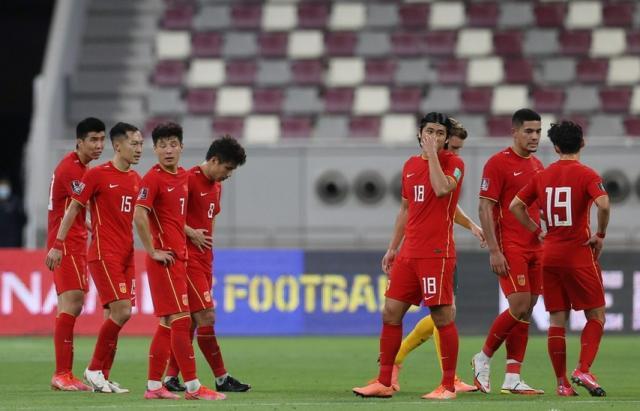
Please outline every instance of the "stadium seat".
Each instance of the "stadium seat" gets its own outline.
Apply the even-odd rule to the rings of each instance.
[[[191,37],[192,57],[219,57],[223,46],[224,39],[221,33],[217,32],[194,32]]]
[[[403,32],[394,32],[391,36],[391,41],[394,54],[399,57],[412,56],[417,56],[422,54],[426,51],[425,46],[424,38],[421,32],[401,31]]]
[[[506,2],[502,2],[500,16],[499,14],[498,26],[502,28],[515,28],[528,27],[532,25],[534,21],[534,16],[532,2],[522,2],[508,1]]]
[[[266,115],[251,115],[245,118],[244,127],[244,139],[247,143],[268,144],[272,144],[277,142],[281,134],[280,127],[280,122],[278,116]]]
[[[252,85],[254,82],[256,77],[257,67],[255,60],[251,59],[245,59],[243,60],[229,60],[226,64],[226,83],[232,85]]]
[[[467,60],[446,60],[437,63],[438,81],[442,84],[463,84],[466,82],[467,74]]]
[[[640,86],[635,86],[633,89],[632,93],[632,97],[631,104],[629,108],[630,112],[636,114],[640,113]]]
[[[429,5],[422,3],[407,3],[399,5],[399,9],[398,13],[400,18],[400,27],[408,29],[423,29],[427,28],[429,17]]]
[[[600,2],[596,1],[574,1],[572,2],[568,2],[568,13],[565,22],[565,26],[570,29],[581,28],[591,28],[599,26],[602,20],[602,10]]]
[[[422,87],[425,83],[429,83],[436,80],[436,73],[430,65],[428,59],[418,58],[420,59],[404,59],[398,60],[395,75],[395,84],[400,85],[416,85]]]
[[[298,19],[298,24],[301,29],[322,29],[326,27],[329,14],[329,4],[320,2],[300,2],[297,13]]]
[[[371,3],[367,5],[367,27],[379,29],[380,28],[392,28],[397,26],[399,21],[398,10],[396,4]],[[425,18],[424,22],[426,22]]]
[[[172,117],[158,116],[160,117],[153,117],[146,119],[143,129],[143,136],[146,138],[151,138],[151,134],[154,128],[161,124],[171,121],[176,121],[176,119]]]
[[[295,117],[285,117],[281,118],[280,123],[281,134],[283,138],[309,138],[311,135],[313,127],[312,124],[312,119],[309,117],[303,117],[297,116]]]
[[[147,105],[147,109],[150,114],[154,116],[161,115],[182,114],[186,111],[185,104],[181,97],[181,90],[177,88],[172,88],[164,87],[162,88],[151,88],[148,92]]]
[[[276,113],[281,111],[284,99],[284,92],[282,88],[253,88],[253,111],[257,113]]]
[[[390,97],[389,88],[382,86],[362,86],[355,89],[353,112],[358,115],[363,115],[382,114],[388,111],[390,107]]]
[[[324,51],[324,44],[322,31],[314,30],[301,30],[297,31],[294,31],[289,34],[288,51],[288,56],[291,58],[317,58],[322,56]]]
[[[434,56],[452,56],[455,50],[458,39],[458,32],[451,30],[439,30],[437,31],[429,31],[424,34],[423,39],[424,44],[422,48],[426,54]]]
[[[343,87],[341,88],[330,88],[325,90],[324,97],[325,111],[329,113],[350,113],[352,110],[354,98],[354,89]]]
[[[301,114],[317,113],[321,111],[322,103],[318,95],[318,89],[313,87],[288,87],[285,92],[285,98],[283,106],[284,113]]]
[[[624,124],[626,135],[630,136],[639,137],[640,137],[640,118],[638,117],[628,117],[624,120]]]
[[[503,60],[504,79],[506,83],[521,83],[528,84],[533,81],[533,65],[531,60],[526,59],[510,58]]]
[[[610,60],[609,71],[607,81],[608,84],[613,85],[638,84],[640,81],[640,57],[623,57],[613,58]]]
[[[194,114],[213,115],[216,102],[216,94],[214,89],[191,89],[187,91],[186,99],[188,112]]]
[[[494,50],[497,55],[502,56],[514,56],[522,54],[522,47],[523,39],[521,31],[510,30],[510,31],[493,32],[493,38]]]
[[[226,32],[222,53],[226,57],[239,57],[251,58],[255,56],[258,52],[257,42],[255,33],[251,32]]]
[[[464,2],[451,1],[449,2],[435,2],[431,4],[429,15],[429,23],[428,27],[432,30],[447,29],[456,29],[464,26],[466,21]]]
[[[240,117],[227,117],[215,116],[213,122],[212,127],[214,136],[229,135],[236,138],[242,138],[244,129],[244,119]]]
[[[540,2],[535,4],[534,11],[537,26],[542,27],[559,27],[563,26],[565,19],[565,15],[567,7],[565,2]]]
[[[266,57],[284,57],[287,55],[289,39],[288,38],[288,33],[282,32],[268,32],[264,33],[259,33],[258,38],[259,51],[261,56]]]
[[[408,143],[414,141],[417,130],[416,125],[416,120],[414,115],[400,114],[389,114],[384,116],[383,116],[381,124],[380,135],[381,141],[385,143]]]
[[[557,58],[555,59],[547,59],[542,62],[541,79],[544,83],[563,84],[572,82],[576,76],[576,64],[574,59],[570,58]]]
[[[278,3],[276,4],[270,3],[265,4],[263,9],[261,26],[264,31],[282,31],[291,30],[297,27],[297,7],[293,4],[286,4]]]
[[[571,86],[566,88],[567,94],[564,111],[569,113],[584,112],[591,112],[599,109],[599,105],[598,88],[595,86],[580,86]]]
[[[184,59],[190,56],[191,52],[191,46],[190,33],[186,31],[159,31],[156,36],[156,46],[155,44],[156,55],[159,60],[168,59]]]
[[[626,49],[626,37],[624,29],[614,28],[605,28],[603,29],[597,29],[593,31],[592,39],[591,52],[591,56],[616,56],[624,53]]]
[[[377,56],[388,56],[391,50],[391,43],[388,34],[385,32],[378,32],[362,31],[358,33],[357,44],[355,50],[355,54],[366,57]]]
[[[502,59],[495,57],[488,57],[486,58],[470,59],[467,74],[467,84],[472,86],[489,85],[495,85],[503,81],[504,76]]]
[[[627,31],[626,36],[627,54],[640,54],[640,30],[636,30],[634,31]]]
[[[321,116],[317,119],[312,138],[316,139],[320,138],[323,139],[327,138],[336,139],[343,139],[347,137],[349,133],[348,124],[348,118],[345,116],[327,115]]]
[[[250,88],[246,87],[222,87],[217,90],[216,109],[216,113],[219,115],[225,116],[246,115],[252,110],[252,97]]]
[[[607,80],[608,66],[608,59],[585,59],[577,62],[577,80],[584,83],[603,83]]]
[[[287,60],[260,60],[258,63],[258,68],[257,81],[259,85],[270,86],[282,86],[288,84],[291,80],[290,66]]]
[[[492,103],[493,89],[489,87],[480,87],[478,88],[469,88],[462,91],[461,95],[462,111],[470,113],[475,113],[486,112]]]
[[[177,86],[182,85],[184,74],[186,69],[184,61],[176,60],[163,60],[165,61],[160,61],[156,64],[153,75],[153,83],[162,86]]]
[[[528,89],[526,86],[518,85],[502,85],[495,88],[493,94],[493,98],[491,106],[491,111],[496,114],[508,114],[513,112],[515,107],[528,107]]]
[[[589,136],[598,137],[606,137],[621,136],[625,134],[623,120],[622,116],[613,114],[601,114],[597,113],[589,117]]]
[[[500,12],[498,3],[493,1],[486,1],[488,2],[470,3],[467,4],[466,16],[467,26],[474,27],[485,27],[492,28],[496,26]]]
[[[380,117],[376,116],[375,117],[369,116],[357,116],[351,118],[349,122],[349,137],[359,138],[364,137],[377,138],[379,135],[381,121]]]
[[[166,29],[173,30],[191,29],[194,10],[191,5],[177,5],[175,6],[171,6],[166,8],[161,19],[161,26]]]
[[[563,88],[557,88],[533,88],[533,101],[534,109],[539,112],[546,112],[557,113],[562,111],[565,101],[565,93]]]
[[[600,101],[602,110],[606,112],[619,112],[623,113],[628,111],[630,106],[632,91],[630,88],[604,88],[599,90]]]
[[[512,125],[511,120],[511,116],[506,116],[492,116],[487,119],[487,129],[488,137],[506,137],[511,135],[511,129]]]
[[[351,86],[359,84],[364,80],[364,63],[362,59],[358,58],[334,58],[329,60],[329,68],[327,73],[326,84],[329,86]]]
[[[459,111],[461,106],[460,97],[460,90],[456,87],[452,87],[436,85],[432,85],[429,89],[421,103],[421,108],[420,112],[425,113],[433,111],[442,111],[447,113]]]
[[[239,29],[255,29],[259,28],[261,24],[262,8],[261,3],[231,2],[231,15],[234,28]]]
[[[606,26],[625,27],[629,27],[633,24],[634,8],[637,8],[637,3],[630,1],[608,1],[604,3],[602,11],[603,23]]]
[[[422,100],[422,89],[417,87],[412,87],[408,88],[396,88],[391,90],[390,97],[390,103],[389,112],[399,112],[414,113],[419,112],[421,100]]]
[[[214,87],[223,84],[225,80],[225,69],[222,61],[218,59],[193,59],[191,63],[187,77],[186,85],[193,88],[202,87]]]
[[[364,27],[366,20],[366,10],[363,3],[339,2],[335,2],[334,1],[329,20],[329,26],[331,30],[358,30]]]
[[[213,136],[213,131],[211,125],[211,113],[214,111],[212,107],[207,116],[203,115],[186,115],[181,118],[181,124],[183,128],[183,135],[188,138],[191,146],[191,141],[198,139],[202,141],[203,139],[206,143],[210,142]]]
[[[229,28],[231,25],[231,13],[228,5],[206,5],[200,9],[198,13],[194,17],[192,25],[194,29],[201,31],[214,30],[223,30]]]
[[[394,59],[381,58],[379,59],[368,59],[365,63],[365,82],[369,84],[388,84],[393,82],[396,68],[396,63]]]
[[[534,56],[547,55],[552,55],[559,52],[558,34],[555,29],[531,29],[526,31],[523,44],[523,54]]]
[[[592,32],[589,30],[575,30],[573,31],[564,31],[560,33],[559,38],[562,53],[569,55],[587,55],[591,48],[591,36]]]
[[[314,59],[305,59],[301,60],[295,60],[291,62],[291,70],[293,77],[293,83],[300,85],[319,85],[323,83],[324,65],[322,60]]]
[[[459,33],[456,48],[456,55],[460,57],[468,57],[483,56],[492,53],[493,49],[492,31],[488,29],[462,29]]]
[[[325,42],[326,54],[329,56],[353,56],[357,42],[356,32],[350,31],[337,31],[335,32],[327,32],[325,38]]]

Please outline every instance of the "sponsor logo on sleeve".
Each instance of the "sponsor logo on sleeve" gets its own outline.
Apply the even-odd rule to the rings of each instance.
[[[79,195],[81,194],[85,187],[85,184],[78,180],[73,180],[71,183],[72,190],[74,194]]]
[[[148,195],[148,188],[146,187],[142,187],[144,188],[141,188],[138,196],[138,200],[146,200]]]
[[[482,178],[481,182],[481,186],[480,187],[481,191],[488,191],[490,183],[490,182],[489,178]]]

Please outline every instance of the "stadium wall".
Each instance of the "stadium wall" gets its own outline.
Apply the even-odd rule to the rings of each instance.
[[[380,270],[381,252],[321,251],[248,249],[216,250],[213,294],[217,309],[217,330],[220,335],[375,335],[379,332],[381,310],[383,305],[386,277]],[[45,251],[3,250],[0,254],[0,335],[48,335],[52,333],[56,307],[56,295],[51,273],[44,267]],[[459,283],[457,298],[457,321],[461,333],[468,335],[484,334],[496,315],[505,308],[505,302],[500,296],[494,274],[489,272],[487,254],[483,252],[461,252],[458,257]],[[607,306],[606,331],[614,333],[640,333],[640,258],[637,253],[605,252],[601,259]],[[136,253],[136,307],[131,320],[122,331],[129,335],[151,335],[156,325],[144,268],[144,252]],[[83,312],[76,326],[78,334],[96,335],[102,321],[102,312],[95,288],[92,283]],[[534,310],[532,331],[542,333],[548,326],[548,317],[540,301]],[[428,311],[414,307],[405,320],[406,332]],[[584,320],[581,313],[572,313],[570,330],[580,331]]]

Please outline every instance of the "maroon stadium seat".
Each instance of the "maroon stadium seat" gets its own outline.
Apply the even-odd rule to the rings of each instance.
[[[541,112],[556,113],[562,111],[565,100],[565,91],[561,88],[533,88],[533,98],[535,110]]]
[[[257,68],[257,62],[253,59],[249,59],[245,60],[231,60],[226,62],[226,78],[225,82],[232,85],[249,85],[253,84],[256,76]]]
[[[563,2],[552,2],[548,3],[536,3],[534,11],[537,25],[541,27],[562,27],[564,24],[566,9],[566,4]]]
[[[488,87],[479,87],[477,88],[469,88],[462,91],[461,96],[462,109],[466,112],[486,112],[490,108],[492,103],[493,89]]]
[[[298,27],[303,29],[320,28],[325,28],[329,13],[329,3],[311,2],[302,2],[298,7]]]
[[[511,135],[511,130],[512,124],[510,116],[493,116],[487,119],[487,135],[490,137],[503,137]]]
[[[253,89],[253,111],[257,113],[276,113],[281,111],[284,99],[284,93],[282,88],[267,88],[265,89]]]
[[[626,35],[627,51],[628,54],[640,54],[640,30],[636,30],[634,31],[627,31]]]
[[[349,127],[350,136],[355,138],[366,137],[372,137],[376,138],[379,136],[380,124],[381,122],[380,117],[368,116],[359,116],[350,118]]]
[[[282,117],[281,120],[281,133],[282,137],[287,138],[309,138],[313,129],[311,117]]]
[[[425,51],[424,49],[425,43],[423,33],[416,31],[412,32],[408,31],[392,32],[391,39],[393,53],[398,56],[415,56],[420,55]]]
[[[393,82],[395,74],[396,64],[395,60],[389,59],[370,59],[365,62],[365,82],[371,84],[388,84]]]
[[[223,44],[224,39],[222,34],[218,32],[194,32],[191,37],[192,45],[192,54],[196,57],[219,57]]]
[[[505,59],[503,64],[504,64],[505,81],[508,83],[531,83],[533,80],[533,66],[531,61],[526,59]]]
[[[501,32],[494,32],[493,38],[494,46],[494,51],[497,55],[504,56],[520,55],[522,52],[522,31],[503,31]]]
[[[467,25],[474,27],[495,27],[497,23],[499,15],[499,8],[497,2],[482,2],[478,3],[471,3],[467,4]]]
[[[467,76],[467,64],[466,60],[445,60],[437,63],[438,79],[439,82],[445,84],[465,84]]]
[[[587,83],[603,83],[606,81],[608,70],[608,59],[583,59],[578,62],[576,70],[577,78],[580,82]]]
[[[214,89],[192,89],[187,91],[186,100],[188,112],[194,114],[203,114],[212,115],[214,112],[216,101],[216,94]]]
[[[258,42],[260,55],[266,57],[283,57],[287,55],[288,45],[288,34],[284,32],[261,32],[258,36]]]
[[[324,93],[325,109],[327,112],[334,113],[351,113],[354,97],[354,90],[351,88],[341,88],[336,88],[326,89]]]
[[[632,116],[634,117],[629,117],[625,119],[624,124],[626,132],[627,135],[632,136],[640,137],[640,118],[636,116]]]
[[[429,5],[425,4],[402,4],[399,8],[400,26],[409,29],[420,29],[425,30],[428,24],[429,10]]]
[[[183,78],[186,69],[184,61],[172,60],[164,60],[158,62],[155,67],[153,75],[153,83],[163,86],[181,86],[183,82]]]
[[[390,95],[391,104],[389,109],[393,112],[406,112],[415,113],[419,111],[421,99],[422,99],[422,90],[419,88],[414,87],[410,88],[404,88],[392,89]]]
[[[238,29],[256,29],[261,27],[262,7],[260,3],[240,3],[232,2],[231,16],[234,27]]]
[[[632,90],[628,88],[602,88],[599,92],[602,110],[606,112],[628,112],[630,105],[632,93]]]
[[[591,45],[591,30],[570,30],[560,33],[559,37],[559,41],[561,45],[562,52],[565,54],[578,55],[585,55],[589,53]]]
[[[430,55],[443,56],[453,56],[455,52],[457,40],[457,31],[445,30],[440,30],[436,31],[431,31],[424,34],[423,43],[424,52]]]
[[[352,31],[337,31],[335,32],[326,32],[325,39],[326,54],[330,56],[353,56],[357,41],[357,33]]]
[[[166,8],[162,17],[162,27],[166,29],[190,29],[194,12],[194,8],[190,5],[174,5]]]
[[[213,131],[215,136],[219,136],[223,135],[228,134],[236,138],[240,138],[243,134],[244,128],[244,119],[240,117],[215,117],[213,123]]]
[[[605,4],[604,3],[602,12],[603,22],[605,26],[629,27],[633,24],[634,8],[634,3],[631,1],[610,1]]]
[[[310,59],[305,59],[303,60],[295,60],[291,62],[291,69],[293,76],[293,82],[297,84],[306,85],[319,85],[323,83],[324,66],[322,60]]]

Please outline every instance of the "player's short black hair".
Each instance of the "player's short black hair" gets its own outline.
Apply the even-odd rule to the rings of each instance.
[[[214,140],[211,144],[206,155],[206,160],[208,161],[215,156],[221,163],[232,163],[237,166],[243,165],[246,161],[246,154],[244,149],[236,139],[228,135],[222,137]]]
[[[449,117],[451,124],[450,136],[455,136],[463,140],[465,140],[468,136],[468,132],[464,126],[459,121],[452,117]]]
[[[110,130],[109,135],[112,142],[116,139],[122,137],[126,137],[128,132],[136,132],[140,130],[137,127],[128,123],[119,122],[113,126]]]
[[[158,125],[153,129],[152,134],[152,139],[154,147],[160,139],[172,137],[177,137],[181,144],[183,140],[183,131],[182,127],[178,124],[174,122],[166,122]]]
[[[421,118],[419,124],[419,132],[421,133],[426,124],[430,123],[440,124],[446,127],[447,137],[449,137],[451,130],[452,124],[449,117],[445,114],[437,112],[430,112]]]
[[[105,131],[106,128],[104,123],[99,119],[93,117],[89,117],[84,119],[77,124],[76,131],[76,138],[84,140],[90,132],[100,132]]]
[[[573,154],[578,153],[584,144],[584,140],[582,128],[579,124],[566,120],[559,123],[552,124],[548,131],[548,136],[552,142],[559,150],[563,154]]]
[[[520,127],[527,121],[541,121],[541,118],[539,114],[533,110],[526,108],[517,110],[512,117],[512,126],[516,128]]]

